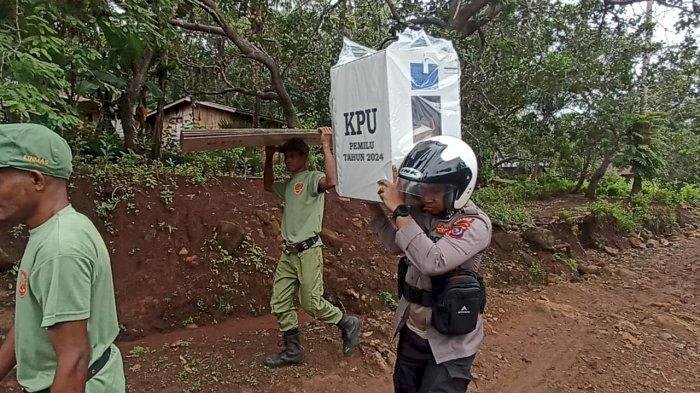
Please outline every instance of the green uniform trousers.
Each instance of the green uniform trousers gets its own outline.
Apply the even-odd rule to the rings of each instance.
[[[316,319],[331,324],[337,324],[342,318],[341,310],[323,298],[323,262],[322,247],[318,246],[297,254],[291,254],[283,251],[274,274],[274,280],[270,304],[272,313],[277,316],[281,331],[287,331],[298,327],[298,320],[293,296],[298,292],[298,296],[301,307],[310,315]]]

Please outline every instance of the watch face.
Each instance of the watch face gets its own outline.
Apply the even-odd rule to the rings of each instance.
[[[395,209],[394,214],[393,212],[394,217],[405,217],[409,215],[410,215],[410,209],[405,205],[400,205]]]

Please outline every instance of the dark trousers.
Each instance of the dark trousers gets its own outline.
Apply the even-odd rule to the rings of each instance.
[[[393,376],[395,393],[465,393],[471,378],[470,371],[475,355],[466,358],[462,358],[436,364],[427,340],[423,339],[405,326],[400,334],[397,355],[397,359]]]

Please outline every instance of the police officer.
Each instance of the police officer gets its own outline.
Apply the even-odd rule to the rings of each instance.
[[[70,148],[64,139],[44,126],[33,124],[0,124],[0,222],[25,223],[29,229],[30,237],[20,264],[16,288],[15,322],[0,349],[0,381],[17,365],[17,379],[25,392],[80,392],[97,393],[126,391],[121,354],[113,343],[119,332],[109,254],[101,236],[89,219],[75,210],[68,201],[67,184],[72,171],[72,157]]]
[[[336,180],[336,171],[335,160],[331,150],[332,128],[324,127],[320,129],[326,173],[308,170],[308,146],[302,139],[291,139],[281,147],[286,167],[291,176],[288,180],[274,182],[273,167],[273,158],[276,148],[272,147],[266,148],[266,158],[264,170],[264,190],[271,192],[284,203],[284,209],[281,228],[284,241],[283,248],[274,276],[274,280],[270,304],[272,313],[276,315],[283,337],[284,347],[281,352],[267,357],[263,363],[270,367],[278,367],[300,363],[303,359],[303,352],[300,341],[297,316],[294,304],[294,299],[298,293],[301,306],[308,314],[320,321],[337,325],[341,331],[343,345],[342,350],[345,355],[351,354],[359,343],[360,321],[357,317],[343,314],[341,310],[323,298],[323,257],[321,248],[322,244],[319,236],[322,226],[325,191],[335,188]]]
[[[395,332],[400,335],[394,374],[394,384],[396,393],[465,392],[471,379],[470,369],[476,353],[484,337],[482,316],[485,299],[483,284],[477,274],[481,257],[491,240],[491,223],[487,215],[470,200],[475,185],[477,173],[477,161],[472,149],[460,139],[446,136],[439,136],[417,143],[405,159],[393,182],[380,181],[378,192],[385,207],[391,212],[392,218],[388,218],[379,204],[371,205],[375,216],[372,225],[390,252],[405,254],[405,266],[399,268],[401,299],[396,313]],[[443,301],[448,296],[457,296],[454,301]],[[447,292],[448,284],[454,289]]]

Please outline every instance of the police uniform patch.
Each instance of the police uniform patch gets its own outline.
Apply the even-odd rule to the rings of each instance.
[[[295,183],[293,188],[295,196],[296,195],[301,195],[302,192],[304,188],[304,184],[302,182],[299,182]]]
[[[458,239],[462,238],[463,236],[469,229],[474,220],[473,218],[461,218],[454,222],[452,227],[448,233],[449,236],[453,238]]]
[[[451,226],[444,224],[440,224],[436,227],[435,231],[441,236],[447,234],[452,228]]]
[[[27,295],[28,291],[28,275],[26,271],[22,270],[20,270],[18,276],[17,294],[19,298],[23,298]]]

